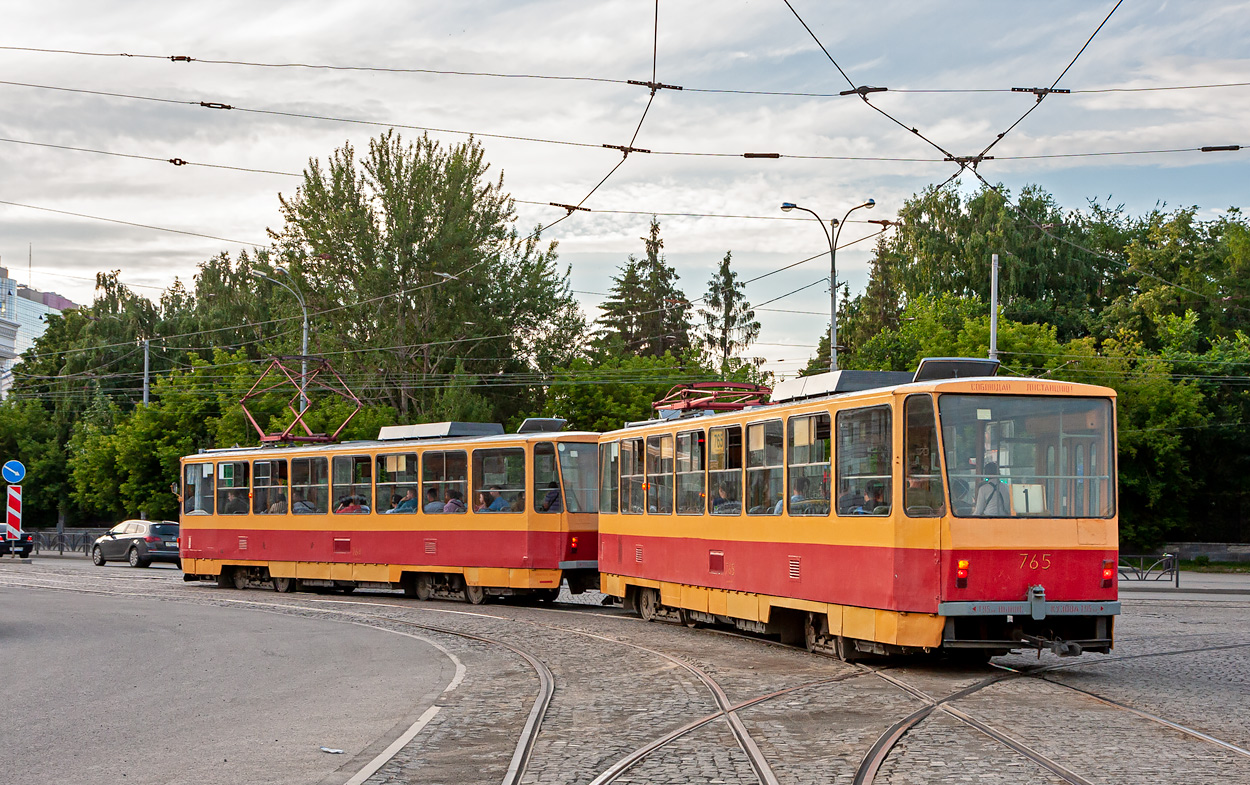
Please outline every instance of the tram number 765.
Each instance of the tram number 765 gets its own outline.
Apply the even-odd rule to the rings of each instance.
[[[1020,566],[1021,570],[1027,567],[1034,570],[1039,569],[1046,570],[1051,567],[1051,555],[1046,553],[1039,554],[1027,553],[1021,553],[1022,559]]]

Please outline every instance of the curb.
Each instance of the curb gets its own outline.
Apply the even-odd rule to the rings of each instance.
[[[1250,595],[1250,587],[1235,589],[1211,588],[1178,588],[1172,585],[1154,587],[1150,586],[1119,586],[1118,591],[1122,593],[1149,592],[1168,594],[1202,594],[1225,595]]]

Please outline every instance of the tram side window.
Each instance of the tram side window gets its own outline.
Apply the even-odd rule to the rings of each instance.
[[[287,485],[288,481],[287,462],[284,458],[283,459],[259,460],[253,463],[253,514],[286,514],[288,509]]]
[[[644,465],[645,455],[643,438],[634,438],[621,440],[621,513],[640,514],[645,510],[645,474]]]
[[[500,448],[496,449],[480,449],[473,452],[474,501],[480,497],[486,504],[485,508],[474,511],[486,513],[525,512],[525,452],[523,448]]]
[[[828,413],[790,418],[788,422],[788,459],[791,488],[788,504],[789,514],[793,516],[826,516],[830,513],[832,444],[831,437],[831,420]]]
[[[559,513],[563,511],[563,499],[560,488],[554,444],[550,442],[535,443],[533,450],[533,481],[531,494],[535,511],[542,513]]]
[[[294,514],[326,513],[328,509],[329,490],[328,461],[325,457],[291,459],[291,509]]]
[[[705,507],[705,437],[703,431],[691,431],[677,434],[676,474],[677,514],[703,514]]]
[[[945,509],[934,406],[931,395],[911,395],[906,400],[904,410],[906,426],[905,443],[905,479],[903,505],[908,517],[938,517],[944,514]]]
[[[376,473],[377,503],[374,508],[376,512],[385,514],[400,513],[415,513],[419,499],[420,476],[418,472],[418,458],[416,453],[379,454],[376,459]],[[410,504],[405,505],[405,499],[411,500]]]
[[[466,498],[468,482],[468,460],[466,451],[459,450],[455,451],[424,452],[423,457],[423,496],[413,503],[413,510],[422,509],[434,499],[442,501],[444,510],[450,499],[454,498],[465,504],[453,504],[451,512],[462,513],[467,511],[468,505]],[[523,449],[522,451],[520,488],[524,488],[523,462]],[[479,494],[474,493],[474,510],[479,511],[476,501]],[[478,451],[475,455],[475,466],[479,465],[477,456],[484,451]],[[402,511],[407,512],[408,502],[404,502]]]
[[[222,462],[217,464],[217,503],[219,514],[228,515],[247,514],[249,510],[249,465],[245,460],[236,462]]]
[[[673,440],[671,435],[648,436],[646,446],[647,509],[650,514],[671,514],[673,510],[673,471],[674,465]]]
[[[372,498],[372,459],[367,456],[334,456],[332,462],[334,513],[339,514],[366,514],[370,512]]]
[[[599,452],[599,512],[610,514],[617,513],[619,508],[620,443],[612,442],[602,445]]]
[[[783,506],[784,484],[783,454],[784,450],[782,424],[780,420],[747,425],[747,503],[748,515],[780,515]]]
[[[708,464],[709,504],[711,515],[739,515],[742,510],[742,430],[740,426],[710,429],[708,438],[709,450]]]
[[[886,406],[838,412],[837,473],[838,485],[837,510],[839,515],[889,515],[891,506],[891,452],[891,410]]]
[[[184,471],[183,498],[183,506],[182,510],[184,514],[211,515],[214,510],[214,467],[212,463],[186,465]]]

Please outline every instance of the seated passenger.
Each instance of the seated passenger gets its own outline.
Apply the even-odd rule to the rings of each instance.
[[[292,512],[298,514],[305,514],[317,512],[316,506],[311,502],[305,499],[302,491],[294,491],[292,495],[293,502],[292,505]]]
[[[513,499],[508,509],[512,512],[525,512],[525,493],[522,491],[517,494]]]
[[[395,512],[403,497],[398,494],[392,494],[390,497],[390,501],[389,506],[386,510],[382,511],[382,514],[389,514]]]
[[[269,514],[282,514],[286,513],[287,501],[285,496],[280,490],[276,495],[272,504],[270,504],[266,511]]]
[[[490,504],[490,493],[483,491],[476,493],[473,509],[475,513],[486,511]]]
[[[426,501],[422,510],[426,513],[442,513],[445,503],[439,500],[439,495],[437,487],[431,487],[426,489]]]
[[[547,492],[543,500],[540,504],[540,510],[544,512],[562,512],[562,497],[557,482],[553,481],[549,483]]]
[[[486,512],[495,512],[508,511],[510,506],[508,500],[503,497],[501,489],[497,486],[492,486],[489,490],[490,494],[490,501],[488,505],[485,509]]]
[[[419,498],[415,487],[410,487],[406,492],[404,497],[399,503],[394,510],[395,513],[416,513],[421,506]]]
[[[226,504],[222,510],[223,514],[235,515],[248,513],[248,505],[246,500],[241,497],[239,491],[233,489],[228,491],[228,496]]]
[[[466,512],[467,507],[463,499],[463,495],[459,490],[453,489],[447,489],[445,496],[445,501],[442,510],[443,513],[462,513]]]

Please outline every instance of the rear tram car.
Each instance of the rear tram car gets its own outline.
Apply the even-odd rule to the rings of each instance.
[[[596,587],[597,434],[561,432],[562,420],[529,420],[517,434],[505,434],[497,423],[440,423],[382,428],[378,440],[328,445],[210,450],[182,459],[181,559],[186,580],[214,580],[224,587],[270,584],[279,592],[307,589],[352,591],[355,587],[402,588],[408,596],[462,598],[477,605],[492,595],[518,595],[553,601],[564,579],[574,593]]]
[[[603,435],[600,442],[599,565],[602,589],[648,620],[665,617],[689,624],[728,623],[849,659],[862,655],[957,650],[977,658],[1029,646],[1066,655],[1111,650],[1117,603],[1117,558],[1115,392],[1109,388],[1043,379],[995,377],[996,361],[931,358],[914,373],[843,371],[784,382],[773,392],[772,403],[731,412],[677,411]]]

